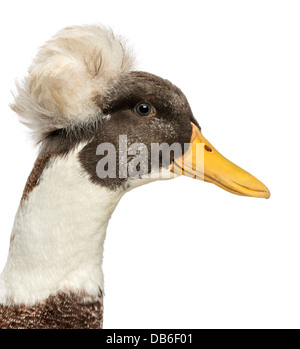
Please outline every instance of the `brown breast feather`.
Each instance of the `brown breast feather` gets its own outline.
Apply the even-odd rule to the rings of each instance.
[[[31,306],[10,304],[0,305],[0,329],[101,329],[103,326],[103,298],[102,293],[95,297],[91,297],[84,294],[78,294],[60,291],[55,295],[48,298],[44,301]]]

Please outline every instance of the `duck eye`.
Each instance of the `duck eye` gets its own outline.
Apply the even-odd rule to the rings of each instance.
[[[144,103],[139,103],[135,108],[135,110],[138,115],[145,116],[150,116],[148,115],[153,114],[153,110],[152,106],[148,103],[142,102]]]

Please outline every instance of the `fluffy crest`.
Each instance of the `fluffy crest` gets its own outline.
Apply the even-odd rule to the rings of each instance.
[[[40,49],[29,70],[28,74],[21,85],[17,85],[17,94],[12,109],[20,115],[21,121],[31,129],[35,140],[40,143],[51,131],[63,128],[72,128],[79,125],[83,126],[101,116],[101,109],[93,100],[96,95],[104,95],[109,88],[109,81],[116,78],[121,74],[133,68],[133,58],[120,38],[116,38],[111,31],[98,26],[67,27],[59,32]]]

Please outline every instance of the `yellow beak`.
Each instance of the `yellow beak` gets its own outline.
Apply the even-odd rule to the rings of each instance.
[[[222,188],[232,193],[239,195],[263,198],[270,198],[270,192],[266,186],[256,178],[227,159],[220,154],[203,136],[199,128],[192,123],[193,130],[189,147],[183,156],[174,160],[172,171],[177,174],[182,174],[193,178],[202,180],[213,183]]]

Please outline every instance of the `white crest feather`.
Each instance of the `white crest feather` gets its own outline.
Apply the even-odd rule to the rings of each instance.
[[[12,109],[21,116],[21,121],[30,128],[36,141],[40,142],[50,132],[58,129],[86,123],[100,115],[101,111],[93,100],[94,96],[104,94],[110,80],[116,78],[119,74],[133,69],[133,58],[120,38],[115,37],[112,31],[96,26],[77,26],[63,29],[59,32],[41,48],[29,69],[29,73],[21,85],[17,85],[17,94]]]

